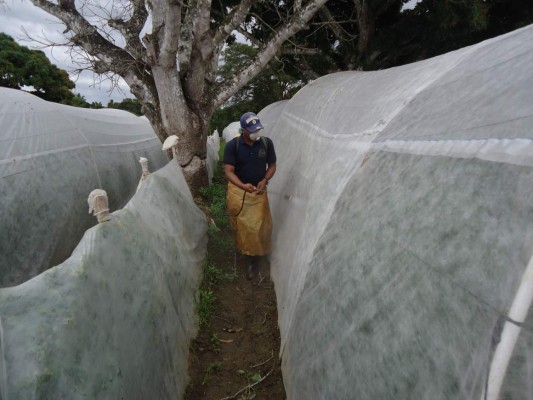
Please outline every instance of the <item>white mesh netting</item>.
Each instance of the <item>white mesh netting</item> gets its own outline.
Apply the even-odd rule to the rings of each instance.
[[[0,399],[180,399],[187,385],[188,352],[189,342],[196,332],[195,293],[200,281],[207,237],[205,215],[196,207],[177,162],[171,161],[163,168],[151,175],[124,209],[114,212],[110,221],[97,225],[86,232],[69,259],[20,285],[0,290]]]
[[[150,163],[150,170],[155,171],[169,161],[161,150],[161,144],[147,120],[121,110],[93,110],[78,108],[47,102],[32,95],[16,90],[0,88],[0,204],[0,218],[2,222],[0,232],[0,287],[18,284],[65,260],[79,241],[84,231],[96,222],[87,212],[87,196],[93,189],[100,188],[106,190],[112,211],[123,206],[135,192],[141,173],[139,158],[146,157]]]
[[[219,134],[217,130],[215,130],[212,135],[207,137],[207,160],[206,165],[208,174],[209,184],[211,184],[219,160],[220,138]]]
[[[230,141],[235,137],[240,135],[240,121],[236,121],[231,123],[223,129],[223,132],[222,137],[226,143]]]
[[[271,105],[258,115],[276,146],[278,171],[269,186],[274,225],[272,269],[278,300],[284,382],[288,399],[533,399],[533,322],[529,308],[532,293],[533,207],[533,26],[430,60],[383,71],[340,73],[324,77],[303,88],[292,100]],[[205,247],[205,220],[184,189],[184,180],[173,163],[150,178],[124,210],[114,213],[111,221],[90,229],[70,259],[18,287],[0,290],[0,397],[4,400],[15,398],[153,398],[179,398],[184,390],[187,340],[194,331],[193,300]]]
[[[338,73],[318,79],[301,90],[292,100],[273,104],[258,114],[268,134],[274,141],[278,157],[277,172],[269,187],[274,226],[272,269],[278,300],[284,382],[289,399],[533,399],[533,320],[528,309],[533,291],[533,136],[533,25],[497,38],[429,60],[383,71]]]

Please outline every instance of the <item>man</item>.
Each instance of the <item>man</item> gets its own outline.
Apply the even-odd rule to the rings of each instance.
[[[234,231],[237,250],[246,257],[249,264],[247,278],[251,279],[257,275],[260,260],[271,251],[272,222],[267,193],[267,186],[276,171],[276,156],[272,139],[262,136],[263,128],[257,115],[251,112],[247,112],[240,118],[241,134],[227,143],[224,152],[224,162],[225,174],[228,180],[227,201],[227,208],[231,226]]]

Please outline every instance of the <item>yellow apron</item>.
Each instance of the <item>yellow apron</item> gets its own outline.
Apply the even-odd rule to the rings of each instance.
[[[253,256],[261,256],[271,252],[272,217],[271,217],[267,193],[266,191],[260,194],[254,193],[248,193],[230,182],[228,182],[228,186],[226,202],[230,224],[235,234],[236,248],[243,254]]]

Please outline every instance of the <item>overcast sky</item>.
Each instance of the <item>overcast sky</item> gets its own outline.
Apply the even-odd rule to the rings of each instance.
[[[36,7],[28,0],[5,0],[4,4],[0,5],[0,31],[10,35],[20,44],[33,49],[39,49],[46,53],[51,62],[61,68],[66,70],[70,73],[74,66],[69,55],[64,48],[44,48],[37,43],[28,41],[24,33],[23,28],[33,37],[40,38],[45,37],[55,42],[63,42],[64,38],[61,33],[64,29],[64,25],[59,22],[56,18]],[[106,82],[98,83],[99,79],[90,72],[86,71],[78,77],[70,76],[76,85],[74,92],[80,93],[90,102],[96,101],[101,102],[104,106],[108,104],[109,100],[120,101],[126,97],[134,98],[124,81],[120,83],[123,93],[116,89],[110,93],[110,84]]]
[[[24,28],[32,38],[47,38],[53,42],[60,42],[65,41],[61,33],[65,27],[56,18],[36,7],[28,0],[4,0],[4,4],[0,4],[0,30],[14,38],[20,44],[30,48],[43,50],[53,64],[70,72],[76,68],[65,48],[58,47],[54,48],[44,48],[38,43],[29,41],[23,31]],[[107,82],[99,82],[99,78],[90,72],[86,71],[78,76],[70,76],[77,83],[74,91],[82,95],[90,102],[97,101],[106,106],[110,100],[119,101],[126,97],[134,98],[128,87],[121,79],[119,85],[122,91],[115,89],[111,92],[111,85]],[[419,0],[412,0],[403,8],[412,8]]]

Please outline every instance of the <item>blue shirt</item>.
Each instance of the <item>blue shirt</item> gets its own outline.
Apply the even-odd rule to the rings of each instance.
[[[276,163],[276,155],[272,139],[266,138],[268,145],[266,150],[262,139],[255,141],[252,145],[248,145],[241,136],[232,139],[225,145],[223,163],[235,166],[235,173],[240,180],[244,183],[250,183],[255,186],[265,177],[265,173],[268,165]],[[238,155],[237,153],[236,142],[239,141]]]

